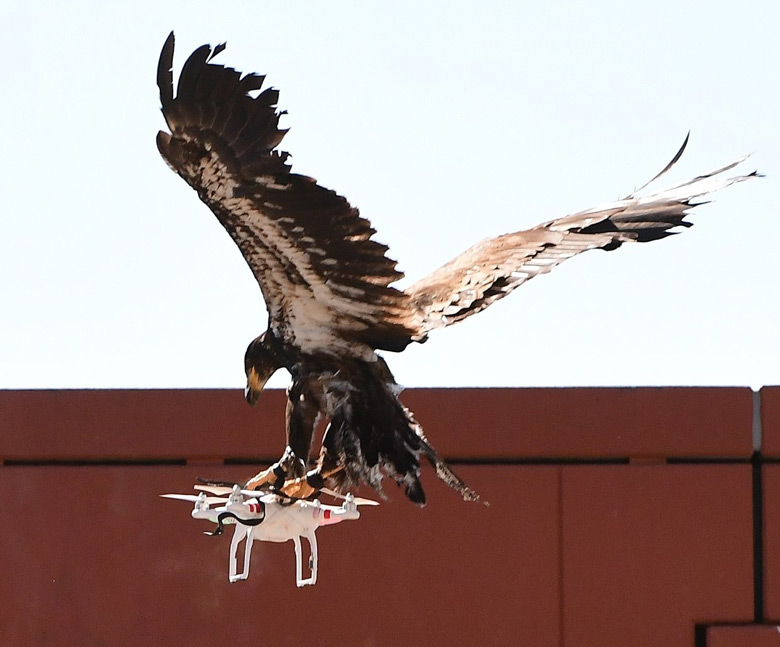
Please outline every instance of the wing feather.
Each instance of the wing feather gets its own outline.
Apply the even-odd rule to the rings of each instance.
[[[174,97],[172,68],[175,37],[171,34],[162,49],[157,76],[163,113],[172,134],[158,133],[158,148],[170,166],[192,186],[236,242],[261,287],[269,312],[270,324],[276,335],[311,351],[349,352],[356,341],[375,349],[401,350],[412,340],[422,341],[431,330],[455,323],[478,312],[537,275],[546,273],[567,259],[591,249],[613,250],[628,242],[648,242],[676,234],[675,228],[692,226],[685,218],[701,197],[759,174],[723,176],[745,158],[661,191],[643,194],[644,190],[678,163],[689,137],[664,169],[639,189],[623,199],[541,224],[531,229],[484,240],[401,292],[390,285],[402,276],[387,254],[387,247],[373,239],[376,230],[342,196],[317,184],[314,179],[290,172],[287,153],[276,149],[287,131],[279,128],[278,91],[263,87],[265,77],[210,63],[225,45],[198,47],[183,65]]]
[[[689,227],[693,224],[685,219],[691,209],[703,203],[695,200],[712,192],[759,175],[755,172],[726,178],[722,174],[738,165],[744,158],[675,186],[648,195],[640,195],[641,191],[668,171],[679,159],[688,141],[687,137],[682,147],[667,166],[647,184],[622,200],[544,223],[533,228],[485,240],[470,248],[446,264],[407,288],[421,321],[419,336],[424,336],[431,330],[458,322],[480,311],[532,278],[548,272],[567,259],[591,249],[613,250],[628,242],[647,242],[673,235],[676,227]]]
[[[374,229],[344,197],[317,184],[312,178],[291,173],[287,153],[276,150],[287,131],[279,128],[278,93],[274,88],[263,89],[264,76],[247,74],[210,62],[225,45],[198,47],[183,65],[174,97],[173,76],[174,34],[169,35],[162,50],[157,75],[163,114],[171,133],[158,133],[158,148],[169,165],[198,192],[239,247],[262,290],[275,334],[309,351],[351,352],[357,341],[373,349],[401,350],[413,339],[414,329],[404,322],[410,306],[407,296],[389,285],[402,276],[394,261],[386,257],[387,247],[373,240]]]

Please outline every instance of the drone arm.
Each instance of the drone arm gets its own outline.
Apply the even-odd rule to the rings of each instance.
[[[343,506],[338,508],[332,507],[321,507],[316,510],[317,518],[317,524],[320,526],[335,524],[345,520],[352,520],[360,518],[360,514],[354,503],[347,503]]]

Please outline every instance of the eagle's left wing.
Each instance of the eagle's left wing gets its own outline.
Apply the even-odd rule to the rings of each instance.
[[[687,137],[681,148],[664,170],[639,190],[621,200],[541,224],[533,228],[482,241],[406,289],[416,308],[422,324],[418,334],[423,337],[431,330],[453,324],[479,312],[535,276],[548,272],[567,259],[591,249],[613,250],[628,242],[648,242],[674,234],[673,228],[693,225],[684,219],[692,208],[700,204],[696,199],[735,183],[759,176],[756,172],[724,178],[723,173],[741,163],[745,158],[676,186],[647,195],[638,195],[645,187],[662,175],[679,159],[687,143]]]

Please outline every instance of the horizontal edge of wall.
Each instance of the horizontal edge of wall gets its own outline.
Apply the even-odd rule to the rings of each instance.
[[[401,396],[423,427],[430,442],[448,459],[469,461],[558,459],[687,458],[748,458],[752,451],[752,390],[741,387],[644,387],[636,388],[430,388],[406,390]],[[265,391],[255,409],[246,405],[239,389],[173,389],[161,390],[0,390],[0,461],[122,460],[263,461],[278,458],[284,446],[284,390]]]

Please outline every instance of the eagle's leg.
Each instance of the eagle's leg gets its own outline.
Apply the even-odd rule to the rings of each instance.
[[[307,464],[310,454],[314,429],[321,411],[320,401],[318,397],[316,378],[298,377],[288,389],[287,394],[286,419],[287,451],[291,453],[291,457],[294,461],[295,471],[288,472],[288,476],[301,477],[306,473]]]
[[[309,455],[314,430],[320,410],[316,396],[309,379],[304,378],[295,380],[287,390],[286,423],[287,446],[283,455],[275,464],[251,478],[244,486],[248,489],[255,489],[269,484],[279,487],[286,486],[286,480],[305,476],[307,466],[306,461]]]

